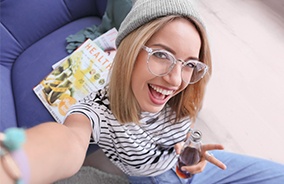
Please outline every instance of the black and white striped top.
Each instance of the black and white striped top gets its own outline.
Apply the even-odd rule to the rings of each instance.
[[[170,107],[166,106],[161,112],[155,113],[149,113],[143,112],[141,115],[140,125],[134,123],[120,124],[115,118],[110,110],[107,94],[105,89],[96,92],[92,93],[80,101],[71,108],[68,114],[75,113],[83,113],[90,119],[93,128],[92,139],[91,141],[98,144],[110,160],[122,170],[125,174],[133,176],[156,176],[172,168],[175,164],[177,160],[177,156],[174,149],[175,144],[184,140],[190,129],[190,119],[188,118],[174,124],[174,115],[170,115]]]

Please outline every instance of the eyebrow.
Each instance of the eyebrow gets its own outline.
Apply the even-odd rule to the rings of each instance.
[[[161,44],[154,44],[151,46],[155,46],[160,47],[165,50],[169,52],[175,56],[176,54],[176,52],[169,47],[165,45]],[[187,58],[183,61],[191,60],[189,59],[199,60],[199,58],[197,57],[193,57],[191,56]],[[180,59],[178,58],[177,58],[175,59]]]
[[[174,55],[176,55],[176,52],[169,47],[165,45],[161,44],[153,44],[153,46],[161,47],[165,50],[173,54]]]

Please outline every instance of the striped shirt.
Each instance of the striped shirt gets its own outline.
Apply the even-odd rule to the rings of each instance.
[[[108,158],[126,174],[132,176],[156,176],[172,168],[177,163],[177,156],[174,149],[174,145],[177,143],[185,140],[186,136],[190,129],[190,119],[186,118],[174,124],[175,116],[171,112],[171,108],[166,105],[159,113],[149,113],[143,112],[141,115],[140,124],[131,123],[123,124],[119,123],[114,116],[109,107],[109,102],[106,90],[104,89],[92,93],[71,107],[68,114],[77,113],[81,113],[85,115],[90,119],[93,129],[91,142],[98,144]]]

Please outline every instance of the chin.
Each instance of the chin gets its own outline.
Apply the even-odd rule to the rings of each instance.
[[[153,106],[147,106],[142,108],[143,113],[144,112],[155,113],[159,112],[163,109],[165,105],[162,105],[157,107]]]

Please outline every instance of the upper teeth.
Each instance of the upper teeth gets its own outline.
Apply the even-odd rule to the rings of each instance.
[[[173,93],[173,90],[167,90],[160,88],[156,86],[150,85],[154,90],[164,95],[169,95]]]

